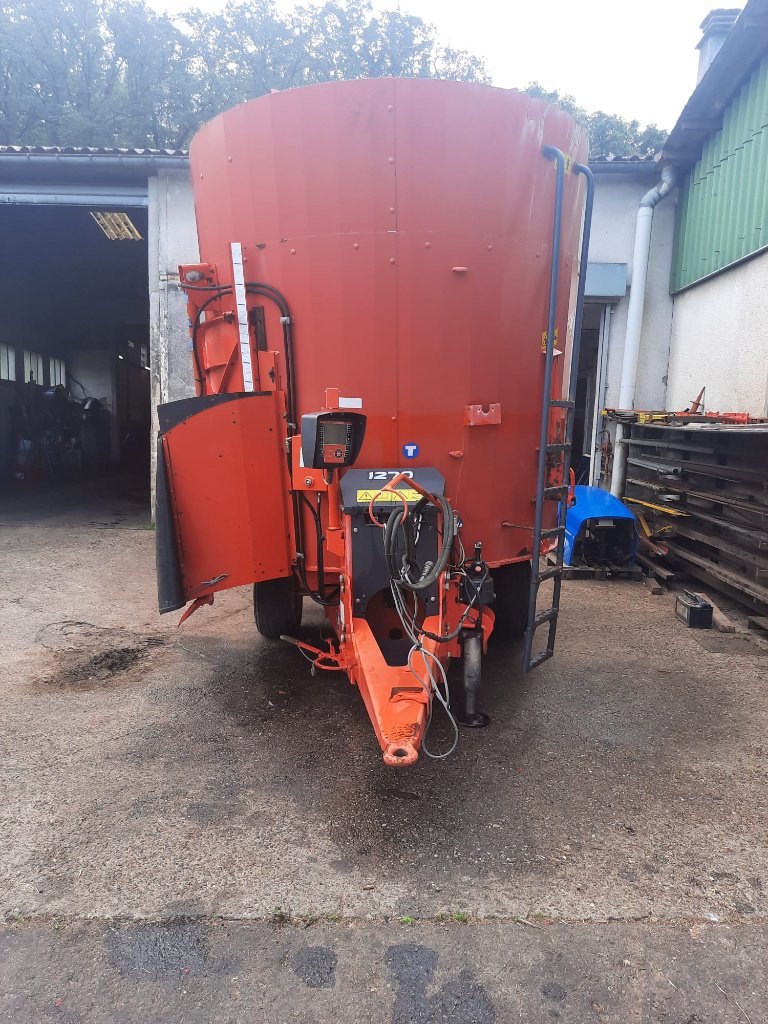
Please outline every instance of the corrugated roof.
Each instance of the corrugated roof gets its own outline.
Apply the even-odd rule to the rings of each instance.
[[[697,160],[708,137],[721,128],[724,112],[739,89],[752,72],[756,63],[764,57],[768,48],[768,0],[749,0],[685,106],[662,151],[662,160],[685,163]]]
[[[645,157],[632,156],[628,157],[616,156],[612,157],[598,156],[589,160],[589,166],[595,175],[606,178],[613,178],[618,177],[642,183],[648,183],[654,181],[658,175],[658,155],[653,154]]]
[[[643,157],[635,156],[624,157],[620,156],[597,156],[590,159],[590,164],[624,164],[628,163],[633,164],[641,164],[654,163],[657,158],[656,154],[651,154]]]
[[[42,155],[89,156],[93,155],[123,157],[188,157],[188,151],[183,149],[121,148],[74,146],[36,146],[0,145],[0,155]],[[590,159],[590,164],[646,164],[655,162],[656,156],[652,154],[644,157],[600,156]]]
[[[35,146],[13,145],[0,145],[0,155],[42,155],[83,156],[132,157],[150,158],[155,157],[188,157],[188,151],[181,149],[123,148],[111,147],[61,146]]]

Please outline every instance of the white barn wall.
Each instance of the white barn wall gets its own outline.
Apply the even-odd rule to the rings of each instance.
[[[763,253],[693,286],[675,296],[672,328],[667,405],[669,409],[685,409],[705,385],[705,403],[708,411],[746,412],[759,418],[768,415],[768,254]]]
[[[673,303],[669,291],[675,216],[676,195],[662,202],[655,210],[641,340],[635,402],[637,408],[664,408]],[[642,181],[615,174],[602,174],[598,171],[596,175],[595,201],[589,251],[589,262],[627,263],[630,276],[638,206],[643,195],[652,187],[653,181]],[[629,298],[629,288],[627,295],[614,304],[607,368],[606,406],[617,406],[621,375]]]

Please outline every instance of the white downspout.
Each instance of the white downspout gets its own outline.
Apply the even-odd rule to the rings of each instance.
[[[617,407],[622,410],[634,408],[638,364],[654,208],[674,189],[676,182],[676,173],[673,167],[667,166],[662,169],[660,182],[642,197],[638,210],[632,265],[632,272],[620,387]],[[623,495],[626,470],[627,446],[623,441],[628,432],[620,422],[617,427],[611,486],[611,493],[619,498]]]

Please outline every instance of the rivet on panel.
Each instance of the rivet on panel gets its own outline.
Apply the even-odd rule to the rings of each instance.
[[[354,243],[353,244],[353,249],[358,250],[359,248],[359,244],[360,243],[356,242]]]
[[[228,162],[232,162],[233,159],[232,156],[228,156]]]
[[[387,106],[387,110],[389,111],[393,111],[394,107],[393,104],[388,104]]]
[[[389,210],[390,214],[394,214],[395,212],[395,207],[390,207]]]
[[[297,249],[293,248],[290,251],[291,256],[296,254],[296,250]]]
[[[425,241],[425,248],[429,249],[430,247],[431,249],[431,244],[428,240],[426,243]]]
[[[388,162],[391,164],[395,162],[395,158],[391,156],[388,158]]]
[[[389,259],[389,263],[393,265],[396,261],[394,257],[390,257]]]
[[[488,251],[492,251],[493,249],[493,245],[489,244],[487,247]]]

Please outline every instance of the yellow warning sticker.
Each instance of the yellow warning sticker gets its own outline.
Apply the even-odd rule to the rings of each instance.
[[[381,503],[402,502],[403,498],[408,502],[417,502],[421,497],[420,493],[413,489],[404,489],[396,491],[383,491],[379,493],[375,490],[357,490],[357,503],[370,503],[375,498],[375,503]]]
[[[541,351],[546,354],[548,336],[548,332],[546,330],[542,332],[541,341]],[[559,329],[556,327],[554,331],[554,343],[556,347],[558,340],[558,333]]]
[[[564,173],[569,174],[571,173],[573,162],[573,158],[569,153],[564,153]]]

